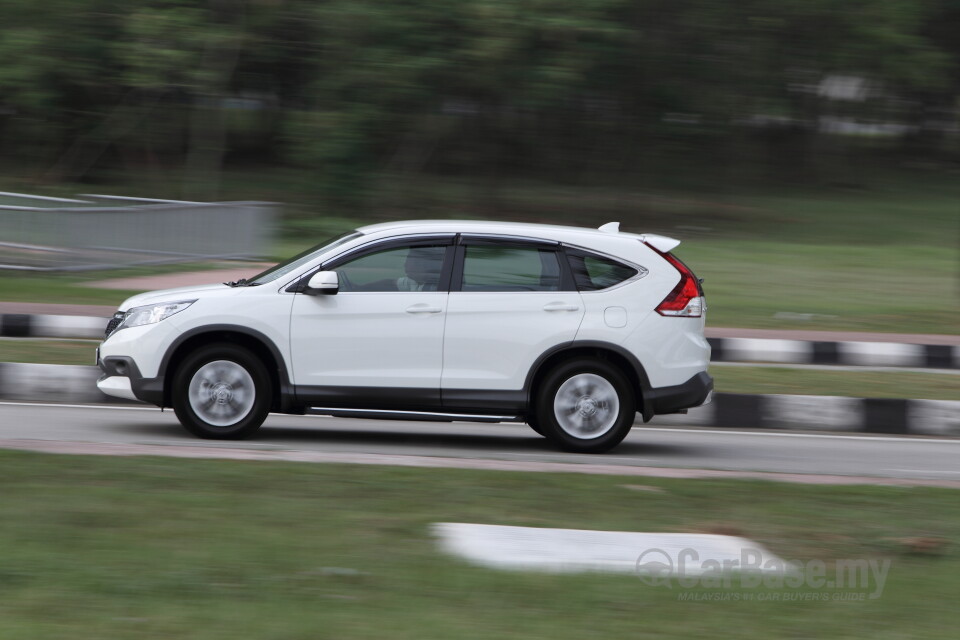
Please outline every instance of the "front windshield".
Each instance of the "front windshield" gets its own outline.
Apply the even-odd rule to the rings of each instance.
[[[248,279],[245,283],[248,286],[262,285],[278,279],[296,270],[311,261],[316,257],[334,248],[361,236],[361,232],[351,231],[334,237],[264,271],[257,275]]]

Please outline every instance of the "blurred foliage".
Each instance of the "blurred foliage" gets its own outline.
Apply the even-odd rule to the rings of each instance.
[[[957,160],[956,113],[960,91],[960,0],[522,0],[47,0],[6,0],[0,9],[0,162],[7,166],[38,168],[39,180],[98,180],[112,171],[145,170],[193,197],[216,197],[222,167],[279,164],[310,171],[314,190],[334,204],[356,207],[378,175],[480,176],[496,189],[502,179],[523,177],[572,184],[605,181],[624,183],[663,166],[684,167],[692,160],[722,174],[732,164],[751,166],[765,176],[814,176],[832,172],[831,153],[847,165],[856,151],[846,136],[824,135],[818,126],[825,115],[865,123],[897,123],[909,127],[885,153],[940,162]],[[858,100],[824,97],[823,82],[830,77],[854,78],[872,89]]]

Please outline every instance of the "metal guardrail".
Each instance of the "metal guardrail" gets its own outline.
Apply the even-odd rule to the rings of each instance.
[[[84,195],[85,200],[68,200],[15,194],[1,194],[18,198],[27,197],[45,202],[43,207],[12,205],[0,205],[0,269],[34,271],[76,271],[213,259],[258,259],[268,254],[277,205],[263,202],[236,202],[202,203]]]

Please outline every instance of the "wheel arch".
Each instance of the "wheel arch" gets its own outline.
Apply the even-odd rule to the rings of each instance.
[[[181,363],[197,347],[217,342],[224,342],[247,348],[265,364],[270,377],[273,394],[273,403],[271,410],[287,412],[294,409],[295,399],[284,359],[276,345],[266,336],[260,332],[243,326],[226,324],[202,326],[184,333],[168,349],[161,362],[158,375],[163,381],[163,406],[172,406],[171,396],[174,376]]]
[[[589,357],[604,360],[614,365],[626,375],[637,395],[637,408],[647,422],[652,416],[652,406],[646,401],[647,391],[650,387],[645,369],[636,357],[625,349],[617,345],[600,341],[577,341],[555,347],[540,356],[528,374],[525,385],[526,395],[526,405],[531,412],[539,386],[552,368],[565,361],[576,358]]]

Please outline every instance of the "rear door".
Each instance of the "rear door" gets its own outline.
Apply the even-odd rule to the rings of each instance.
[[[523,387],[528,373],[539,356],[552,347],[573,341],[584,314],[583,304],[558,243],[531,239],[477,235],[461,235],[457,248],[448,302],[443,352],[442,397],[444,408],[467,410],[520,408],[524,401]]]

